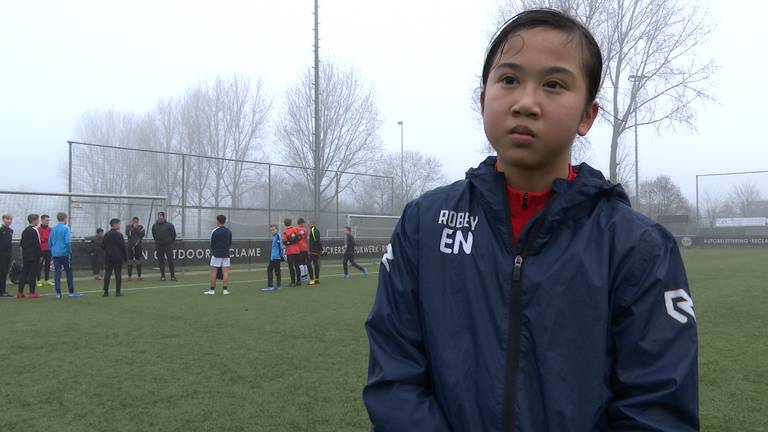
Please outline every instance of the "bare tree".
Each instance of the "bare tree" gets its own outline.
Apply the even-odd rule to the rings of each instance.
[[[756,210],[761,199],[760,191],[752,182],[746,182],[734,186],[731,191],[728,198],[735,210],[738,216],[745,217],[758,216]]]
[[[724,199],[722,195],[714,193],[706,192],[701,199],[702,209],[701,209],[709,227],[713,229],[716,225],[716,220],[724,213]]]
[[[640,183],[640,189],[638,209],[647,216],[656,219],[660,216],[668,215],[687,214],[690,208],[690,204],[683,194],[679,186],[673,182],[669,176],[662,175],[653,179],[644,181]]]
[[[376,168],[373,173],[387,178],[370,177],[363,180],[361,184],[355,186],[355,194],[357,201],[366,203],[367,207],[373,206],[373,210],[378,213],[393,213],[398,214],[407,203],[428,191],[446,183],[446,178],[441,161],[436,158],[417,151],[407,150],[404,154],[405,176],[401,168],[401,156],[399,152],[385,154],[376,164]]]
[[[376,159],[381,148],[378,132],[382,123],[372,89],[363,82],[355,70],[338,67],[329,60],[320,65],[320,119],[320,162],[319,169],[321,196],[321,210],[329,207],[340,193],[351,186],[352,179],[337,175],[329,171],[366,171]],[[314,190],[314,135],[312,70],[307,68],[300,83],[287,91],[283,111],[276,130],[276,137],[282,146],[284,160],[290,164],[302,167],[301,174],[308,190]]]
[[[659,0],[509,0],[499,2],[496,24],[502,23],[520,11],[534,7],[548,7],[563,11],[578,19],[590,29],[601,46],[604,58],[603,89],[599,97],[601,116],[612,128],[609,178],[616,183],[620,177],[621,147],[625,141],[621,139],[625,132],[636,127],[652,125],[659,129],[666,126],[684,125],[695,129],[696,114],[693,103],[703,100],[712,100],[707,83],[715,70],[714,60],[701,50],[712,30],[704,2]]]

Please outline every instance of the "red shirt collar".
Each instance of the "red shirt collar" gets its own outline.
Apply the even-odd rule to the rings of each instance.
[[[543,209],[549,200],[552,194],[552,187],[543,192],[526,192],[515,189],[507,185],[507,196],[509,205],[510,217],[514,236],[518,241],[525,226],[539,211]],[[577,176],[577,174],[569,163],[569,167],[568,181],[573,181]],[[496,164],[494,164],[494,171],[498,172]]]

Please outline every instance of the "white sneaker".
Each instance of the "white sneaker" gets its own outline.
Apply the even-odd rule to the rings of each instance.
[[[215,292],[216,291],[208,289],[210,290],[205,291],[204,294],[207,295],[215,295]]]
[[[224,289],[222,293],[224,295],[228,295],[230,294],[229,290]]]

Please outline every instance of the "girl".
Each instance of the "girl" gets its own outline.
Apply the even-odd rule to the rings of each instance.
[[[511,431],[698,430],[697,343],[695,317],[684,268],[674,239],[666,230],[631,209],[625,192],[588,165],[569,166],[571,145],[576,135],[587,135],[598,113],[597,95],[602,69],[601,51],[589,31],[572,18],[552,10],[528,10],[509,20],[491,43],[483,66],[481,102],[485,134],[497,153],[467,173],[466,179],[423,195],[406,207],[382,262],[376,300],[366,325],[371,347],[368,381],[363,398],[376,431]]]

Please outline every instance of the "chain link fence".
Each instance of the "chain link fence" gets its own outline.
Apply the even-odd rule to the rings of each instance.
[[[86,192],[97,191],[101,193],[154,195],[166,197],[168,219],[175,224],[180,237],[187,239],[206,239],[217,214],[226,214],[235,238],[268,238],[270,223],[280,224],[286,217],[296,221],[300,216],[307,220],[314,215],[313,179],[314,169],[296,166],[145,149],[127,148],[69,141],[69,183],[71,192]],[[318,226],[333,233],[341,233],[350,213],[374,216],[391,216],[396,213],[394,201],[395,178],[356,172],[322,171]]]

